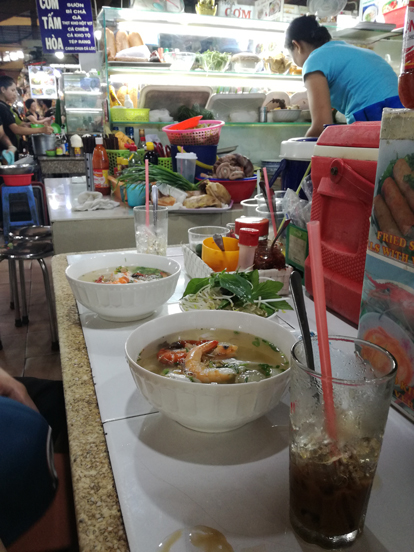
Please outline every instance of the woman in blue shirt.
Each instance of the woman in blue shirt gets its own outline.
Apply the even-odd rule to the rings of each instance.
[[[290,50],[294,63],[301,67],[305,86],[307,90],[312,124],[306,136],[320,136],[325,124],[333,123],[332,107],[346,116],[348,124],[358,120],[381,120],[382,109],[386,107],[403,108],[398,96],[398,78],[389,64],[382,58],[370,50],[359,48],[341,41],[333,41],[329,31],[318,23],[313,15],[298,17],[290,24],[286,32],[285,47]]]

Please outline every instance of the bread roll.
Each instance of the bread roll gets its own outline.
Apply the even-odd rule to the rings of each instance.
[[[116,51],[115,38],[114,34],[110,29],[106,28],[105,30],[106,36],[106,43],[108,59],[109,61],[113,61],[115,59]]]
[[[128,89],[129,96],[131,100],[133,103],[134,108],[137,108],[138,106],[138,94],[137,87],[131,86],[129,86]]]
[[[176,199],[174,197],[170,196],[162,196],[164,197],[159,197],[158,201],[158,205],[163,206],[171,206],[175,204],[176,203]]]
[[[125,95],[128,94],[128,90],[127,86],[123,85],[124,86],[121,86],[116,95],[117,98],[120,102],[123,107],[124,105],[125,99]]]
[[[126,32],[124,31],[118,31],[116,35],[116,40],[115,38],[116,46],[116,52],[119,52],[125,49],[129,48],[128,40],[128,36]]]
[[[144,43],[142,39],[140,34],[137,32],[131,32],[128,37],[128,41],[129,47],[139,46],[144,45]]]

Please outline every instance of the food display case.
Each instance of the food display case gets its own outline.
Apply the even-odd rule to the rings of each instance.
[[[103,115],[101,85],[100,79],[97,73],[74,72],[76,73],[64,73],[62,76],[62,94],[68,134],[97,133],[103,133]]]
[[[141,11],[134,9],[104,7],[98,16],[98,48],[102,52],[104,61],[102,76],[106,81],[106,92],[109,107],[111,98],[124,104],[125,93],[129,95],[135,111],[124,125],[135,127],[136,137],[140,128],[144,128],[147,134],[156,134],[162,142],[168,143],[162,128],[172,120],[177,120],[177,109],[170,110],[171,105],[176,105],[182,98],[171,95],[172,87],[211,87],[212,95],[271,94],[273,98],[283,97],[304,90],[300,69],[293,65],[284,53],[284,36],[288,23],[281,21],[213,16],[183,13]],[[227,117],[220,139],[220,148],[237,147],[237,151],[248,156],[255,164],[264,159],[278,159],[281,142],[292,137],[304,136],[310,125],[309,110],[303,105],[301,115],[296,122],[275,121],[272,116],[261,122],[258,114],[240,107],[235,103],[226,107]],[[145,89],[149,86],[165,92],[164,100],[155,108],[168,116],[164,119],[150,116],[140,118],[140,109],[155,109],[153,105],[147,106],[143,100]],[[372,49],[383,34],[371,31],[364,38]],[[347,40],[347,31],[333,26],[329,28],[333,36]],[[161,54],[161,62],[149,56],[154,52]],[[108,108],[108,117],[111,127],[114,111]],[[191,109],[191,98],[181,104]],[[115,125],[125,130],[117,117]],[[401,45],[401,34],[395,36]],[[216,119],[220,114],[213,114]]]

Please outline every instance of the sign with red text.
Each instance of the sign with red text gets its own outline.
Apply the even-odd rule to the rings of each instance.
[[[230,17],[242,19],[254,19],[254,6],[248,5],[239,4],[236,2],[225,2],[219,2],[218,7],[218,11],[217,15],[223,17]]]
[[[87,52],[91,53],[96,51],[94,35],[92,11],[90,0],[36,0],[37,6],[39,24],[42,41],[43,51],[47,53],[63,52],[70,53]]]
[[[414,420],[414,112],[407,110],[394,110],[388,109],[383,111],[377,169],[363,286],[358,334],[360,338],[374,343],[388,350],[396,359],[398,366],[393,399],[393,404]],[[370,359],[375,368],[375,359]]]

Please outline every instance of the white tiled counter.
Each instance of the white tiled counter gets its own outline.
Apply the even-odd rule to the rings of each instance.
[[[135,247],[133,209],[121,202],[118,207],[108,210],[86,211],[71,211],[75,198],[82,192],[86,190],[86,177],[74,177],[70,178],[46,178],[45,183],[49,215],[52,228],[55,254],[74,252],[82,252]],[[206,225],[223,226],[232,221],[243,213],[241,206],[236,204],[231,210],[215,213],[204,213],[201,208],[197,214],[192,214],[181,211],[169,211],[169,223],[168,244],[188,243],[188,229],[195,226]]]
[[[235,552],[306,552],[322,550],[316,546],[307,545],[295,536],[289,523],[288,468],[288,431],[289,401],[288,396],[269,414],[235,431],[218,434],[205,434],[189,430],[159,414],[144,398],[135,385],[125,359],[124,346],[127,337],[135,328],[151,319],[179,311],[178,301],[186,282],[186,274],[182,273],[176,293],[162,309],[146,320],[132,323],[116,323],[105,321],[78,304],[79,313],[112,470],[129,547],[132,552],[155,552],[166,538],[177,530],[196,525],[210,526],[223,533]],[[381,454],[369,505],[364,534],[350,550],[357,552],[412,552],[414,539],[413,508],[414,500],[414,425],[391,407]],[[356,336],[356,329],[328,313],[328,327],[331,334]],[[279,322],[294,331],[297,326],[295,313],[280,313]],[[305,298],[311,330],[316,330],[313,302]],[[169,248],[168,254],[183,265],[180,248]],[[173,545],[170,552],[190,552]],[[69,255],[68,262],[75,262],[79,255]],[[94,530],[93,518],[89,530]]]

